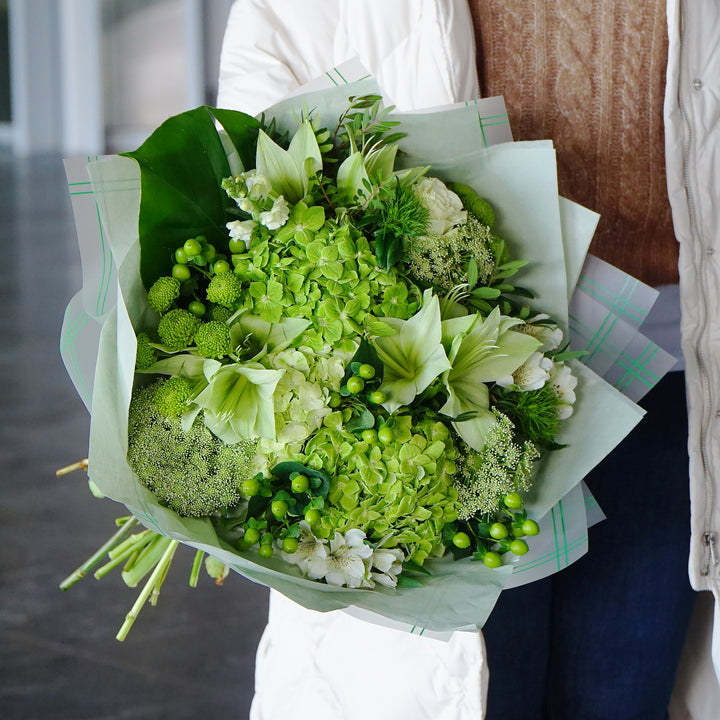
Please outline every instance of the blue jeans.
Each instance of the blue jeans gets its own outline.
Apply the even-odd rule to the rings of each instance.
[[[694,597],[687,575],[689,515],[687,424],[683,373],[669,373],[641,402],[648,412],[635,431],[585,479],[608,519],[589,529],[590,552],[569,568],[545,580],[503,592],[484,630],[490,674],[487,720],[664,720]]]

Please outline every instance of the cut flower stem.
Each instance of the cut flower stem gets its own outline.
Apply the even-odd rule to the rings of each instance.
[[[60,589],[64,591],[68,589],[87,574],[86,573],[102,560],[103,556],[117,544],[120,539],[124,536],[137,521],[133,516],[125,521],[118,531],[87,560],[69,576],[60,583]]]
[[[158,584],[162,582],[172,561],[173,557],[178,545],[178,541],[167,538],[159,538],[168,541],[162,556],[127,616],[115,638],[120,642],[124,641],[148,598]]]

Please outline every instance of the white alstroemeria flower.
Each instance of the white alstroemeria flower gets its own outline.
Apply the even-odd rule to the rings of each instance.
[[[365,538],[365,533],[358,529],[351,529],[343,536],[337,531],[330,543],[330,552],[322,559],[318,558],[314,559],[309,563],[308,576],[314,579],[324,578],[327,583],[338,586],[346,585],[351,588],[357,588],[362,585],[366,574],[366,570],[364,560],[371,556],[373,552],[372,548],[364,542]]]
[[[544,356],[541,352],[537,351],[532,354],[526,361],[511,374],[497,381],[497,384],[503,387],[509,387],[515,390],[524,392],[541,389],[550,378],[550,372],[553,368],[553,364],[552,360]]]
[[[525,324],[515,328],[516,331],[525,333],[535,338],[542,343],[539,351],[544,352],[556,349],[563,342],[563,333],[561,329],[553,324],[535,324],[549,319],[549,315],[543,313],[535,316],[527,320]]]
[[[448,189],[442,181],[433,177],[423,177],[415,186],[415,191],[422,203],[429,211],[427,234],[443,235],[454,227],[467,222],[467,213],[463,208],[462,200],[453,192]]]
[[[260,213],[260,223],[270,230],[277,230],[285,225],[290,215],[290,207],[282,195],[275,199],[272,208],[268,211],[264,211]]]
[[[402,572],[402,564],[405,558],[404,554],[400,549],[394,548],[390,549],[384,548],[378,548],[373,553],[368,563],[370,570],[370,580],[375,581],[387,587],[397,587],[397,576]]]
[[[557,411],[559,419],[566,419],[572,415],[573,409],[573,405],[576,399],[574,389],[577,384],[577,378],[571,372],[570,368],[563,363],[554,363],[553,367],[550,371],[550,383],[554,390],[559,400]]]
[[[299,523],[300,531],[299,543],[295,553],[287,553],[281,550],[281,556],[285,561],[298,566],[303,573],[309,574],[309,567],[311,563],[316,562],[323,563],[327,555],[327,551],[325,541],[319,539],[314,536],[309,525],[304,520]],[[313,579],[317,579],[323,575],[314,576],[310,575]]]
[[[231,239],[235,239],[243,241],[247,247],[249,247],[251,235],[256,225],[255,221],[251,220],[240,221],[240,220],[227,222],[226,227],[228,229]]]

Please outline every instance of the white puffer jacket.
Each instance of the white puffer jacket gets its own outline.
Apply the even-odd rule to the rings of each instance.
[[[692,534],[689,569],[692,586],[720,595],[720,216],[720,3],[716,0],[667,0],[669,55],[665,109],[668,187],[680,252],[683,341],[690,412],[690,487],[692,503]],[[385,93],[402,109],[437,106],[478,96],[472,24],[466,0],[302,0],[236,0],[231,12],[221,62],[218,105],[256,113],[333,66],[355,55],[376,75]],[[488,675],[479,638],[462,632],[449,644],[371,626],[340,612],[322,616],[298,607],[273,592],[269,623],[258,652],[256,695],[251,720],[271,720],[306,707],[313,720],[348,720],[370,714],[385,718],[475,720],[482,715],[481,706]],[[677,716],[706,720],[716,717],[716,706],[709,697],[717,691],[714,676],[698,668],[683,682],[697,693],[695,677],[704,676],[711,685],[700,688],[701,700],[688,700],[676,692]],[[720,677],[720,616],[717,602],[713,645],[717,672]]]

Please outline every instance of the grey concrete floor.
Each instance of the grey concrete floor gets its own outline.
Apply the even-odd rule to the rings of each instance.
[[[220,589],[205,575],[195,591],[186,586],[193,553],[185,547],[177,555],[156,608],[146,607],[124,644],[113,639],[136,595],[113,573],[100,581],[88,577],[63,594],[57,584],[112,534],[114,520],[125,509],[107,500],[95,500],[90,494],[82,472],[56,479],[55,470],[87,455],[89,417],[65,373],[57,346],[65,304],[80,287],[80,261],[61,159],[44,158],[22,161],[0,156],[0,477],[0,719],[5,720],[163,720],[188,720],[204,717],[247,718],[252,694],[255,650],[267,617],[267,590],[233,574]]]

